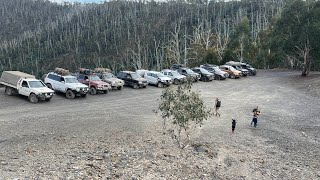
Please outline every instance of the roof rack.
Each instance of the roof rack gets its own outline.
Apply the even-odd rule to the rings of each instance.
[[[91,69],[82,68],[79,68],[79,74],[89,75],[94,73],[93,72]]]
[[[55,68],[54,72],[60,75],[61,75],[65,76],[70,74],[70,71],[62,68],[57,68],[59,67]]]
[[[93,72],[98,73],[105,73],[106,72],[111,73],[112,71],[110,69],[101,67],[98,67],[94,69]]]

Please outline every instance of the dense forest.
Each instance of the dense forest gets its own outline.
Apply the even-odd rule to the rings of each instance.
[[[117,0],[107,1],[101,4],[73,4],[67,3],[59,4],[44,0],[0,0],[0,72],[6,70],[20,70],[40,76],[58,66],[72,70],[82,67],[107,67],[116,71],[123,69],[138,69],[142,68],[158,70],[169,66],[173,63],[184,63],[190,66],[196,66],[204,62],[216,64],[220,64],[231,60],[248,62],[259,68],[284,68],[301,69],[304,75],[308,74],[309,70],[320,70],[320,2],[315,0],[303,1],[274,0],[210,1],[200,1],[194,0],[180,1],[139,1]]]

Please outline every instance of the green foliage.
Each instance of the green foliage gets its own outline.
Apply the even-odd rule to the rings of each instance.
[[[303,68],[303,75],[306,75],[310,69],[316,70],[320,70],[319,62],[319,58],[320,48],[319,44],[320,36],[320,18],[319,20],[320,2],[318,1],[309,1],[295,0],[285,8],[280,17],[276,23],[271,36],[271,50],[272,56],[283,60],[282,64],[287,65],[292,68]]]
[[[164,128],[166,131],[166,120],[170,120],[175,127],[178,132],[178,136],[177,140],[180,146],[181,145],[180,134],[182,129],[185,131],[187,136],[189,137],[189,132],[191,125],[202,125],[204,120],[208,119],[211,115],[210,111],[206,107],[198,92],[192,91],[192,81],[190,78],[186,83],[178,86],[177,89],[171,88],[166,88],[160,97],[160,101],[158,109],[161,111],[161,116],[164,120]]]
[[[237,26],[235,30],[232,34],[230,39],[231,39],[228,44],[228,48],[225,54],[224,58],[224,62],[231,61],[243,61],[244,59],[248,59],[253,60],[255,57],[249,52],[251,51],[253,47],[251,43],[250,36],[250,31],[249,20],[245,16]]]

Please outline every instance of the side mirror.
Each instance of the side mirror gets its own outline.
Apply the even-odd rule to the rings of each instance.
[[[61,81],[61,83],[65,83],[65,81]]]

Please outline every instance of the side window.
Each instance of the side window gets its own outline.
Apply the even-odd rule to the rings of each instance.
[[[54,75],[50,74],[49,73],[48,78],[54,80]]]
[[[157,78],[158,78],[157,74],[154,74],[153,72],[152,77]]]
[[[25,81],[23,81],[21,86],[24,87],[29,88],[28,83]]]
[[[147,73],[147,76],[152,76],[152,74],[151,73]]]
[[[84,79],[84,75],[80,74],[78,77],[78,79]]]
[[[128,79],[132,79],[131,75],[130,74],[126,74],[125,78],[126,77]]]
[[[116,75],[120,78],[123,78],[123,74],[124,73],[120,72]]]
[[[83,78],[84,80],[88,80],[88,76],[84,76]]]
[[[48,78],[53,80],[61,82],[59,81],[61,80],[60,76],[54,75],[55,74],[50,74],[49,73]]]
[[[164,75],[167,75],[167,72],[163,72]]]
[[[171,72],[168,73],[169,76],[173,76]]]
[[[186,70],[182,70],[182,73],[186,73]]]

